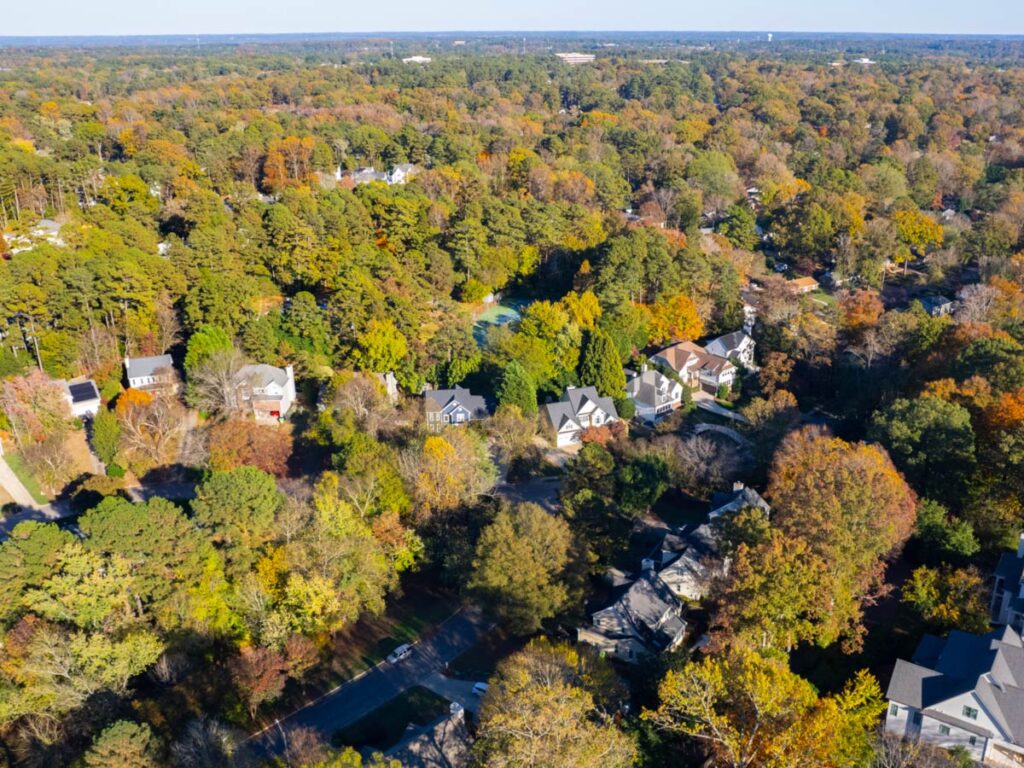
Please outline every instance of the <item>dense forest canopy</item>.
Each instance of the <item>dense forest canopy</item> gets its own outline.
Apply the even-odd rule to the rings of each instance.
[[[899,643],[931,630],[987,628],[983,577],[1024,521],[1024,41],[1011,39],[639,34],[585,35],[124,41],[21,46],[0,38],[0,427],[18,469],[72,511],[63,523],[22,521],[0,542],[0,765],[247,765],[263,755],[241,746],[237,730],[255,732],[341,673],[357,621],[384,616],[411,582],[486,605],[522,644],[498,666],[482,710],[476,758],[481,765],[630,765],[869,766],[887,746],[871,743],[883,699],[873,676],[895,659],[878,655],[877,605],[896,605]],[[651,663],[625,693],[610,665],[579,648],[524,637],[579,626],[605,569],[636,566],[636,531],[741,479],[764,490],[772,517],[747,508],[720,524],[733,569],[711,589],[699,618],[710,654]],[[537,412],[571,386],[591,386],[629,421],[625,366],[645,371],[660,347],[738,332],[753,313],[757,354],[733,384],[706,394],[738,429],[740,450],[697,433],[689,393],[673,416],[656,424],[596,428],[559,470],[544,463]],[[241,418],[228,381],[254,363],[286,368],[299,381],[298,406],[288,425],[263,426]],[[459,384],[484,397],[493,417],[469,430],[427,431],[418,394]],[[90,471],[77,471],[67,448],[80,430],[55,379],[93,378],[104,403],[89,425]],[[179,399],[123,386],[123,359],[168,353],[185,378]],[[360,756],[304,735],[276,766],[359,766]],[[518,478],[557,473],[557,511],[503,497]],[[127,494],[128,480],[159,489],[188,485],[188,498]],[[578,49],[596,58],[573,66],[553,54]],[[486,322],[496,304],[516,317],[507,324]],[[558,722],[558,732],[538,738],[535,723]],[[722,717],[707,723],[702,691]],[[393,372],[399,392],[380,386]]]

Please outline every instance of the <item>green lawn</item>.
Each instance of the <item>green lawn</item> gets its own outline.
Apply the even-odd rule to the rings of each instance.
[[[49,503],[50,498],[43,493],[38,483],[28,470],[21,457],[15,453],[7,453],[4,457],[11,469],[29,492],[37,503],[44,504]]]
[[[355,723],[336,732],[331,739],[336,746],[349,746],[384,751],[399,742],[408,725],[425,726],[448,712],[450,702],[425,688],[416,686]]]

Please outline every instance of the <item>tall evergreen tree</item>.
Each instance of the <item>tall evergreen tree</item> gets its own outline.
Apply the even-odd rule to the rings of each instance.
[[[626,387],[625,374],[619,360],[619,355],[611,338],[599,329],[594,329],[587,334],[582,350],[578,374],[582,386],[594,385],[600,395],[610,397],[621,397]]]
[[[516,405],[523,414],[533,414],[537,412],[537,405],[536,386],[532,378],[523,366],[518,361],[512,361],[503,371],[501,380],[496,394],[500,405]]]

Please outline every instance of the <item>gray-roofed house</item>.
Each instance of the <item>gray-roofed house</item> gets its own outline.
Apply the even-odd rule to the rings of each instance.
[[[920,740],[947,749],[963,747],[974,760],[990,765],[1017,766],[1024,764],[1024,645],[1019,634],[1008,626],[982,635],[953,631],[946,639],[928,635],[923,638],[910,662],[898,659],[887,692],[889,703],[884,726],[888,732],[913,740]]]
[[[555,434],[557,448],[561,448],[580,444],[582,431],[588,428],[601,426],[618,421],[618,415],[611,397],[601,397],[594,386],[567,387],[561,400],[544,406],[543,413],[548,424]]]
[[[289,365],[284,368],[263,364],[250,364],[242,367],[236,376],[239,390],[239,400],[250,409],[257,422],[270,423],[278,421],[286,416],[296,400],[296,386],[293,366]]]
[[[683,395],[683,386],[677,381],[666,376],[659,371],[645,368],[639,373],[631,371],[626,372],[627,377],[626,394],[634,403],[636,417],[642,421],[653,422],[680,407]]]
[[[89,379],[69,382],[61,379],[56,382],[64,389],[66,398],[73,415],[78,418],[91,417],[96,415],[101,405],[101,398],[94,380]]]
[[[425,727],[410,726],[401,742],[386,753],[385,757],[398,761],[403,768],[464,768],[470,764],[472,740],[465,723],[464,708],[453,703],[451,712]]]
[[[940,295],[932,295],[921,298],[920,302],[925,311],[932,317],[948,316],[953,312],[954,306],[954,301],[947,297]]]
[[[611,606],[592,613],[590,626],[577,628],[577,640],[592,645],[602,652],[630,663],[637,663],[645,656],[675,649],[684,640],[687,623],[682,616],[684,606],[659,576],[652,561],[647,560],[640,576],[629,584]]]
[[[729,566],[729,560],[721,555],[718,538],[714,528],[706,522],[678,536],[679,541],[675,548],[680,553],[658,572],[658,577],[670,590],[676,598],[682,601],[700,601],[707,593],[713,579],[727,571]]]
[[[711,508],[708,517],[711,522],[722,515],[734,512],[744,508],[751,507],[762,509],[766,514],[770,514],[770,506],[757,491],[746,486],[741,482],[735,482],[731,492],[714,492],[711,497]]]
[[[428,390],[424,391],[424,406],[428,428],[437,432],[448,425],[458,425],[485,418],[489,415],[484,397],[472,394],[470,390],[457,386],[453,389]]]
[[[754,352],[755,341],[749,334],[742,330],[738,330],[716,338],[706,344],[705,349],[706,353],[738,362],[745,368],[755,368]]]
[[[996,568],[991,605],[991,619],[994,623],[1009,625],[1019,633],[1024,632],[1024,532],[1019,537],[1017,552],[1006,552],[1002,554]]]
[[[178,384],[178,378],[173,366],[171,355],[165,355],[131,358],[127,356],[123,360],[129,387],[149,392],[163,391],[176,392]]]

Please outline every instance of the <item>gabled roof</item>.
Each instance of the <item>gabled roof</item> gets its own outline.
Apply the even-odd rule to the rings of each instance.
[[[485,399],[481,396],[473,395],[470,390],[457,386],[453,389],[428,390],[423,394],[429,405],[433,404],[436,410],[442,411],[451,407],[459,406],[467,411],[472,419],[485,419],[488,415]]]
[[[563,401],[557,401],[557,402],[546,404],[545,407],[549,421],[553,426],[557,432],[561,432],[567,428],[571,430],[582,429],[578,421],[570,403]]]
[[[100,395],[93,379],[73,383],[61,382],[67,391],[72,403],[77,404],[100,400]]]
[[[653,369],[649,369],[633,375],[627,382],[626,389],[627,395],[637,402],[653,407],[657,407],[680,399],[682,386],[676,381]]]
[[[714,519],[721,515],[748,507],[756,507],[770,514],[770,506],[757,491],[742,484],[738,484],[731,492],[714,492],[711,497],[711,510],[709,514],[709,519]]]
[[[738,330],[713,339],[705,346],[706,352],[724,357],[728,357],[729,353],[740,348],[744,344],[753,339],[743,330]]]
[[[682,536],[686,546],[680,555],[658,573],[658,577],[673,593],[694,595],[704,593],[716,567],[721,564],[718,539],[712,526],[703,523]]]
[[[267,364],[248,364],[239,369],[237,378],[241,382],[247,383],[255,387],[262,388],[266,387],[273,383],[283,388],[287,385],[289,379],[288,370]]]
[[[134,358],[126,358],[125,363],[127,378],[132,379],[155,376],[160,371],[169,370],[173,368],[173,362],[170,355],[164,355]]]
[[[690,341],[676,343],[659,351],[653,356],[664,359],[673,370],[681,372],[688,364],[699,363],[706,355],[705,351],[698,345]]]
[[[595,629],[600,630],[600,616],[614,616],[618,625],[630,628],[633,634],[657,650],[661,650],[673,644],[686,627],[686,622],[674,613],[680,606],[680,602],[653,570],[648,570],[639,576],[612,605],[593,614]]]
[[[949,718],[950,723],[969,731],[990,735],[976,723],[932,712],[931,708],[955,696],[973,692],[999,727],[1018,745],[1024,742],[1024,643],[1019,635],[1008,626],[982,635],[953,631],[945,640],[930,635],[924,638],[916,651],[912,662],[898,660],[887,691],[888,699],[920,709],[936,719]]]
[[[567,387],[562,399],[569,403],[574,414],[580,414],[587,409],[588,404],[592,404],[599,408],[612,418],[618,418],[612,398],[600,396],[594,386],[586,386],[582,387]]]

